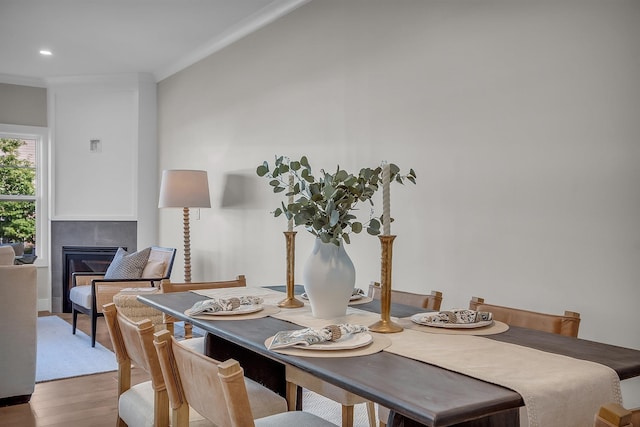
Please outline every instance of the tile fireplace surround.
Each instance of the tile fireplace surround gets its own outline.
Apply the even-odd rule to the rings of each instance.
[[[129,251],[137,250],[137,223],[133,221],[52,221],[51,226],[51,280],[52,312],[63,312],[63,275],[64,271],[62,250],[63,246],[70,246],[79,247],[83,246],[92,247],[127,247]]]

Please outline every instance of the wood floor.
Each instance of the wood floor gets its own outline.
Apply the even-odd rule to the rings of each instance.
[[[117,377],[116,372],[98,374],[40,383],[36,384],[34,393],[29,403],[0,408],[0,427],[6,427],[114,427],[116,423],[117,396]],[[104,319],[100,317],[98,327],[97,341],[106,347],[112,349]],[[78,328],[89,335],[90,328],[88,316],[79,315]],[[132,371],[133,381],[137,383],[148,379],[147,375],[142,370],[134,368]],[[71,323],[71,314],[59,314],[59,316]],[[42,316],[50,313],[41,313]]]

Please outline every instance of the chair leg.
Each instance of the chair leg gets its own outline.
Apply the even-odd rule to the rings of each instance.
[[[366,404],[367,413],[369,422],[369,427],[376,427],[376,417],[375,404],[371,401],[367,401]]]
[[[73,309],[72,312],[73,313],[72,318],[72,334],[76,335],[76,331],[77,321],[78,311],[75,309]]]
[[[298,399],[297,398],[298,391],[298,387],[295,383],[287,382],[286,385],[286,396],[288,411],[295,411],[297,406]]]
[[[354,423],[354,407],[353,405],[349,406],[345,405],[342,405],[342,427],[353,427]]]
[[[92,311],[91,318],[91,347],[95,347],[96,338],[97,322],[97,315],[93,312]]]
[[[193,328],[193,326],[192,324],[188,322],[184,322],[184,337],[185,339],[189,339],[193,338],[192,332]]]

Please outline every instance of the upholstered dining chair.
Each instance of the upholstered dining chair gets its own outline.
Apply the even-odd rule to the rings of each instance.
[[[132,321],[118,311],[115,304],[111,303],[103,306],[103,311],[118,364],[118,427],[126,425],[130,427],[143,426],[156,427],[169,426],[169,399],[165,382],[153,341],[154,327],[150,320]],[[254,412],[260,416],[266,416],[286,411],[286,400],[265,387],[247,378],[247,387]],[[151,380],[131,386],[131,363],[149,373]],[[212,425],[196,412],[192,410],[190,425],[202,427]],[[199,347],[188,340],[183,340],[181,344],[196,352],[192,347]]]
[[[565,311],[563,315],[554,315],[509,307],[490,304],[485,303],[483,298],[477,297],[472,297],[469,306],[470,309],[478,311],[487,311],[492,313],[493,319],[514,326],[538,330],[573,337],[577,337],[580,323],[580,314],[572,311]]]
[[[608,403],[601,406],[594,419],[594,427],[640,427],[640,407],[632,410],[628,410],[619,404],[615,403]]]
[[[440,311],[442,300],[442,292],[433,290],[428,295],[395,290],[391,289],[391,302],[437,311]],[[389,414],[389,409],[378,404],[378,411],[379,427],[386,427]],[[381,299],[381,284],[378,282],[372,282],[369,286],[368,296],[372,297],[374,299]]]
[[[124,288],[147,287],[159,285],[160,281],[170,277],[176,252],[175,248],[151,247],[146,262],[142,264],[142,270],[134,273],[128,278],[124,278],[125,274],[118,274],[118,278],[108,279],[109,268],[105,273],[87,272],[77,272],[72,274],[72,286],[69,293],[69,297],[72,304],[72,334],[76,332],[78,312],[90,316],[91,322],[91,345],[95,348],[97,318],[103,315],[102,305],[113,302],[113,297]],[[130,269],[124,263],[122,269],[125,273]]]
[[[246,279],[244,275],[239,275],[233,280],[220,281],[200,282],[177,283],[166,280],[162,280],[161,288],[163,293],[181,292],[188,291],[203,290],[224,288],[237,287],[246,287]],[[173,334],[174,330],[173,326],[177,319],[164,313],[164,322],[168,330]],[[184,333],[185,338],[192,338],[192,325],[188,322],[184,322]]]
[[[283,412],[268,416],[260,416],[254,409],[254,404],[250,397],[243,370],[233,358],[221,363],[180,344],[170,332],[165,330],[156,333],[154,342],[166,383],[170,404],[173,410],[172,427],[187,427],[190,407],[219,427],[273,427],[277,426],[336,427],[331,423],[315,415],[299,411]]]

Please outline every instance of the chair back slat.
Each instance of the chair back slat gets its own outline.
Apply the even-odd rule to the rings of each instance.
[[[246,287],[246,279],[244,275],[239,275],[236,279],[225,281],[203,282],[175,283],[166,280],[162,282],[162,292],[166,293],[177,292],[181,292],[195,290],[199,290],[214,289],[232,287]]]
[[[440,311],[442,300],[442,292],[438,291],[433,291],[428,295],[408,292],[395,290],[391,289],[391,302],[417,307],[424,308],[429,310]],[[368,296],[374,299],[381,299],[381,285],[377,282],[372,282],[369,286]]]
[[[492,313],[494,319],[505,323],[514,326],[538,330],[573,337],[577,337],[581,318],[578,312],[565,311],[564,315],[556,315],[537,312],[509,307],[490,304],[485,303],[483,298],[477,297],[473,297],[470,302],[469,308],[477,311],[487,311]]]
[[[155,334],[155,343],[161,362],[161,366],[164,372],[165,378],[172,378],[166,381],[172,407],[188,404],[201,415],[218,426],[225,427],[233,425],[231,421],[217,367],[219,362],[209,357],[205,356],[179,344],[177,340],[166,331],[162,331]],[[253,418],[251,414],[251,424],[244,424],[248,426],[253,425]],[[180,427],[184,421],[179,419],[178,426]]]

